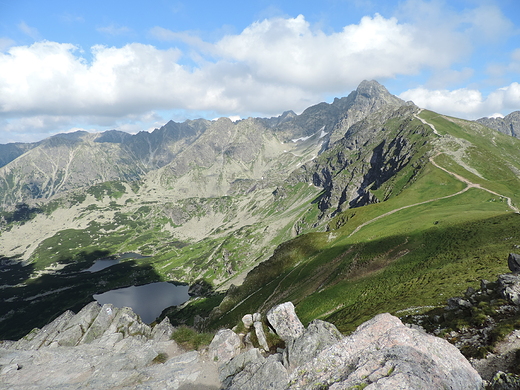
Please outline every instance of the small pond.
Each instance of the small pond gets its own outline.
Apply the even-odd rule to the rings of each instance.
[[[105,258],[97,259],[92,266],[84,271],[87,272],[96,272],[104,269],[119,263],[122,259],[140,259],[148,257],[134,252],[128,252],[126,253],[118,254],[113,257],[109,257]]]
[[[128,307],[132,308],[134,312],[138,314],[145,323],[152,323],[161,313],[167,307],[179,305],[187,301],[190,297],[188,294],[189,285],[177,285],[166,282],[158,282],[140,286],[133,286],[109,291],[102,294],[96,294],[92,297],[102,305],[110,303],[117,307]]]

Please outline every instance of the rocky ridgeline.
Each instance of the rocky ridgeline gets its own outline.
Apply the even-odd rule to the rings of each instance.
[[[418,325],[423,328],[429,333],[443,337],[458,348],[471,362],[484,380],[488,381],[490,389],[520,389],[520,255],[510,254],[508,260],[508,265],[512,273],[500,275],[495,282],[481,280],[479,290],[469,287],[462,297],[448,298],[446,307],[434,309],[429,313],[404,317],[403,320]]]
[[[352,335],[345,337],[330,323],[315,320],[305,329],[295,313],[293,304],[289,302],[277,306],[270,310],[265,318],[258,313],[244,316],[242,325],[236,331],[225,329],[218,332],[208,348],[203,351],[183,352],[171,338],[173,330],[167,319],[152,328],[145,324],[128,308],[118,309],[110,305],[89,304],[77,314],[67,312],[40,330],[35,330],[17,342],[3,342],[0,346],[0,387],[12,389],[204,389],[208,390],[225,389],[257,390],[272,389],[350,389],[356,388],[377,389],[482,389],[484,381],[455,346],[442,339],[404,325],[399,319],[389,314],[380,314],[360,326]]]
[[[332,324],[318,320],[312,321],[306,330],[296,315],[290,302],[272,308],[267,314],[266,323],[259,314],[247,315],[243,318],[243,331],[238,334],[230,330],[220,330],[209,347],[210,358],[218,362],[219,375],[223,388],[230,390],[297,389],[393,389],[483,389],[483,381],[477,372],[455,346],[442,339],[404,325],[399,319],[389,314],[381,314],[361,325],[351,336],[343,337]],[[265,324],[285,343],[285,347],[279,348],[272,354],[265,353],[273,348],[264,340],[276,338],[265,334]],[[256,338],[258,347],[253,345]]]
[[[77,314],[67,311],[51,323],[41,329],[35,329],[23,338],[15,342],[4,341],[0,343],[0,388],[27,390],[34,389],[127,389],[218,389],[217,385],[209,386],[217,381],[215,365],[204,361],[205,355],[195,351],[185,352],[170,338],[174,329],[167,318],[153,328],[147,325],[129,308],[116,308],[109,304],[101,306],[96,302],[92,302]],[[195,387],[181,387],[186,385]]]

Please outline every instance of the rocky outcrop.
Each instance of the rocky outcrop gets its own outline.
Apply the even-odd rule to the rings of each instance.
[[[363,324],[350,336],[320,352],[314,360],[297,368],[291,377],[289,389],[318,389],[322,388],[337,389],[357,388],[374,389],[410,389],[414,388],[435,389],[447,388],[452,389],[482,389],[483,383],[479,375],[457,349],[446,341],[418,330],[407,327],[398,319],[388,314],[382,314]]]
[[[417,389],[481,390],[483,383],[477,372],[455,347],[442,339],[404,325],[399,319],[389,314],[381,314],[361,325],[351,336],[343,337],[332,324],[316,319],[305,329],[296,315],[293,304],[289,302],[272,308],[266,319],[258,313],[244,316],[245,335],[225,328],[217,333],[207,350],[184,352],[169,337],[173,329],[166,319],[152,329],[128,308],[120,309],[107,305],[90,304],[77,314],[68,311],[41,330],[35,330],[17,343],[0,343],[0,387],[14,389],[81,389],[85,388],[106,389],[120,388],[145,389],[265,390],[314,389]],[[261,341],[253,336],[258,330],[258,323],[266,335],[267,346],[256,345]],[[497,384],[515,383],[516,377],[509,375],[497,376]],[[282,340],[286,342],[272,345],[273,340]]]
[[[487,389],[512,389],[510,383],[518,383],[520,351],[520,330],[516,329],[520,315],[520,276],[515,274],[505,274],[499,276],[495,283],[482,279],[479,290],[469,287],[462,297],[455,297],[447,299],[447,306],[443,308],[437,308],[424,314],[407,316],[404,320],[423,327],[430,333],[442,336],[457,347],[471,362],[473,366],[488,384]]]
[[[508,257],[508,266],[511,272],[515,274],[516,274],[520,273],[520,255],[512,253],[510,253]]]
[[[488,127],[498,131],[505,134],[518,138],[520,138],[520,111],[515,111],[502,118],[498,117],[492,118],[487,117],[479,119],[476,121]]]
[[[4,342],[0,343],[0,388],[27,390],[35,389],[106,389],[121,388],[144,389],[178,389],[188,384],[198,389],[217,390],[219,386],[215,364],[208,359],[206,354],[195,351],[185,353],[171,338],[173,329],[167,318],[153,328],[143,323],[139,317],[128,308],[119,309],[109,305],[100,306],[94,302],[85,307],[76,315],[70,311],[66,312],[51,323],[41,329],[35,329],[25,337],[14,343]]]
[[[305,330],[295,313],[293,303],[286,303],[270,309],[266,320],[286,343],[285,348],[266,356],[257,348],[250,348],[219,366],[219,373],[224,389],[232,390],[239,389],[257,390],[270,389],[350,389],[358,388],[375,389],[412,389],[416,388],[435,389],[439,388],[462,389],[482,389],[483,382],[477,372],[458,350],[445,340],[406,326],[397,318],[388,314],[382,314],[363,324],[351,336],[343,337],[333,325],[319,320],[312,322]],[[248,315],[244,322],[250,324]]]
[[[293,340],[301,336],[304,331],[304,327],[295,312],[294,305],[290,302],[286,302],[271,309],[267,314],[267,319],[280,338],[285,341]]]

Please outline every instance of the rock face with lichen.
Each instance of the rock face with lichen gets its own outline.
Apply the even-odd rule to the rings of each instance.
[[[121,388],[144,389],[156,388],[167,389],[248,390],[329,389],[333,390],[357,388],[388,390],[421,388],[428,389],[479,390],[484,387],[481,377],[459,351],[445,340],[406,326],[397,318],[389,314],[381,314],[361,325],[351,336],[343,337],[332,324],[316,319],[305,329],[296,315],[291,302],[275,306],[265,318],[258,313],[243,318],[246,334],[227,329],[219,331],[206,351],[183,352],[170,337],[174,328],[166,320],[152,328],[141,321],[139,317],[128,308],[120,309],[107,305],[89,304],[77,314],[68,311],[41,330],[35,330],[17,342],[0,344],[0,387],[14,389],[76,389],[89,388],[104,389]],[[264,341],[252,336],[260,327],[268,332]],[[278,340],[276,345],[258,345],[269,341]]]
[[[220,377],[224,388],[229,390],[242,389],[254,390],[273,389],[349,389],[354,388],[377,389],[410,389],[414,388],[435,389],[440,388],[478,390],[483,388],[483,381],[477,372],[455,346],[442,339],[406,326],[397,318],[389,314],[381,314],[361,325],[351,336],[343,337],[332,324],[317,320],[304,329],[294,311],[294,306],[289,302],[270,309],[265,322],[286,344],[285,348],[279,349],[274,354],[266,355],[253,345],[219,366]]]
[[[111,305],[100,306],[97,302],[92,302],[76,314],[68,311],[46,326],[41,329],[35,329],[23,338],[15,342],[0,342],[0,387],[19,390],[44,389],[106,389],[121,388],[144,389],[177,389],[187,384],[193,385],[197,388],[218,389],[217,385],[209,387],[218,382],[214,365],[206,356],[195,351],[185,352],[171,338],[173,328],[167,319],[152,328],[141,321],[140,317],[128,308],[119,309]]]

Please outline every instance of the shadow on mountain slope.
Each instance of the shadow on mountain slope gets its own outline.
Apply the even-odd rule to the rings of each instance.
[[[60,262],[64,267],[36,277],[32,263],[24,267],[17,263],[4,266],[1,276],[2,288],[2,312],[0,312],[0,339],[17,339],[23,336],[35,327],[41,327],[52,321],[66,310],[78,311],[84,306],[93,300],[93,294],[98,294],[114,289],[160,281],[160,277],[151,265],[145,264],[139,264],[135,261],[126,261],[94,273],[84,272],[96,259],[105,257],[109,254],[106,250],[80,254],[81,261],[74,261],[70,259],[64,259]],[[6,263],[5,257],[0,260]]]

